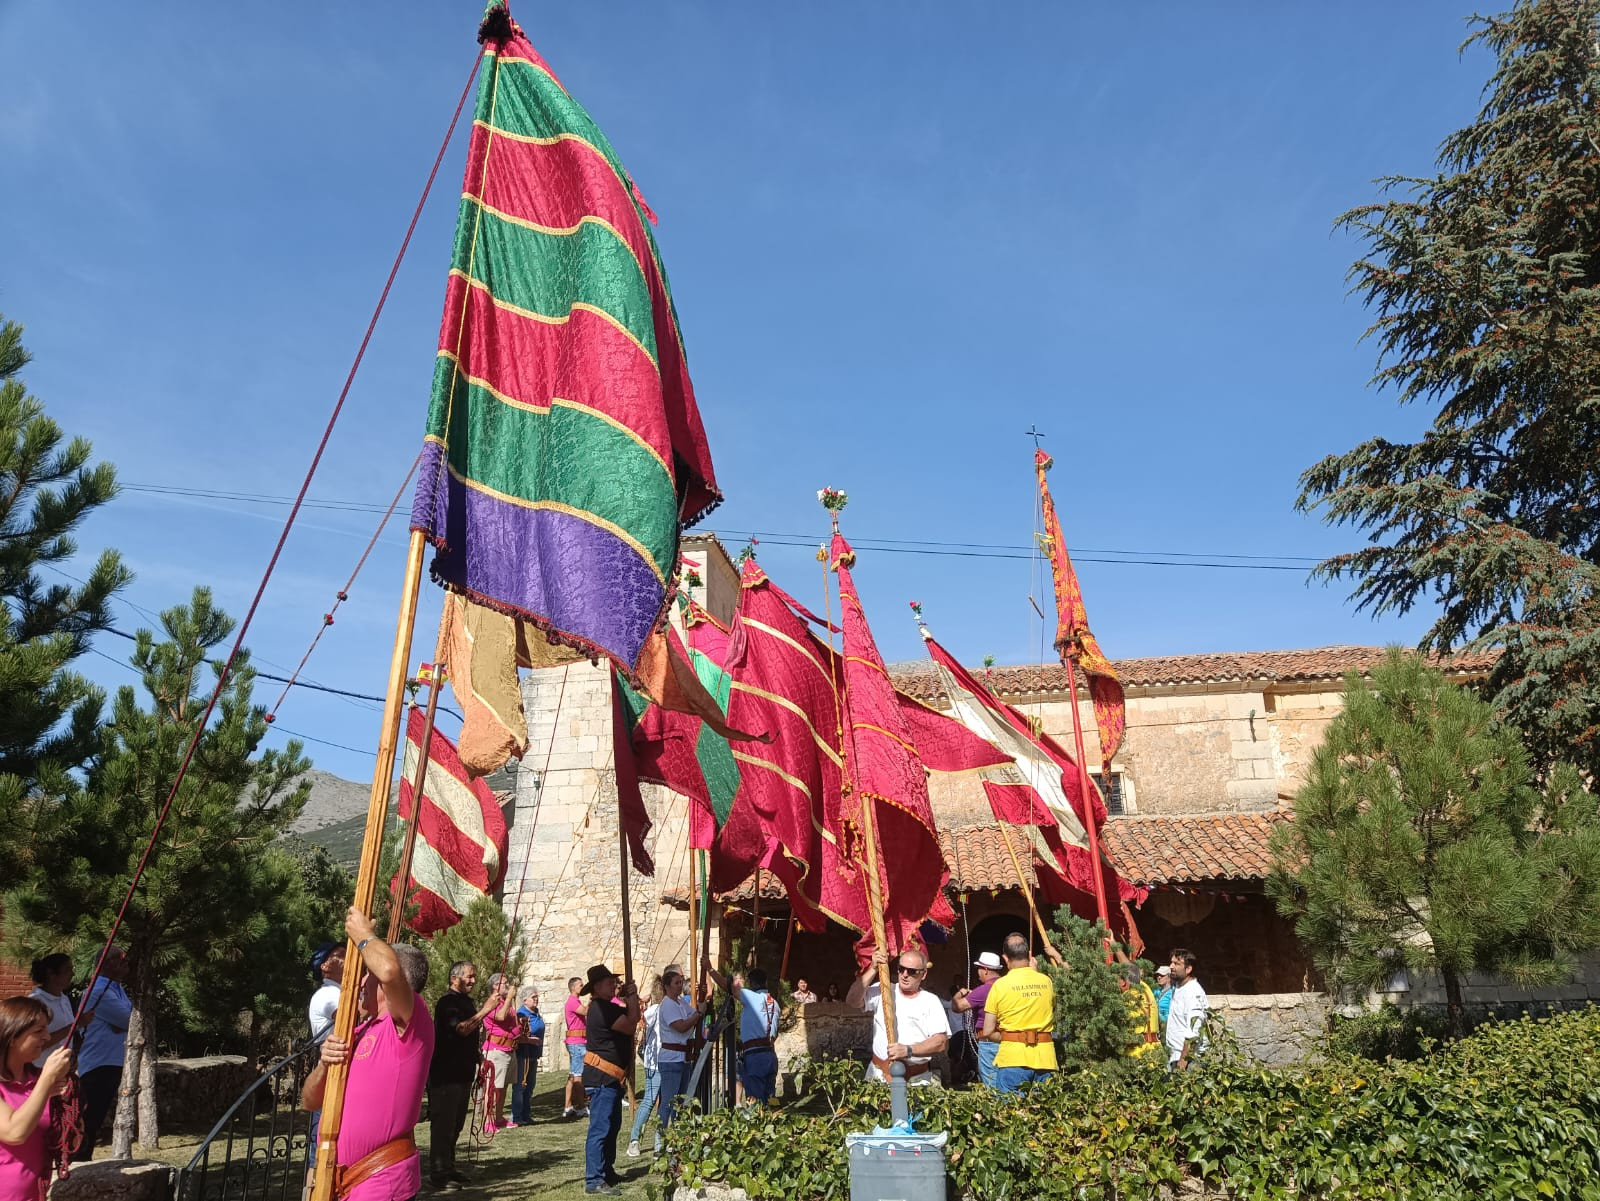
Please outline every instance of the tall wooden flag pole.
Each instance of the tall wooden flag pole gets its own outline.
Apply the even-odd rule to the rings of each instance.
[[[864,797],[860,807],[862,841],[866,865],[868,907],[875,948],[887,950],[888,946],[886,930],[885,909],[879,865],[878,839],[875,816],[876,803],[869,797]],[[881,1005],[884,1017],[887,1042],[892,1045],[898,1041],[893,982],[889,966],[886,960],[878,965]]]
[[[1055,646],[1066,668],[1082,808],[1098,913],[1107,930],[1111,930],[1103,876],[1095,798],[1086,763],[1077,682],[1080,670],[1085,674],[1099,734],[1104,777],[1109,780],[1111,762],[1123,738],[1126,722],[1124,693],[1114,666],[1107,660],[1089,628],[1082,591],[1073,568],[1046,477],[1053,460],[1037,445],[1038,433],[1030,430],[1036,444],[1034,460],[1044,531],[1040,542],[1049,554],[1058,619]]]
[[[862,795],[859,809],[862,851],[865,861],[866,906],[875,949],[887,952],[889,947],[880,862],[875,800],[869,795]],[[838,721],[837,734],[842,770],[841,785],[846,797],[856,787],[851,752],[853,738],[846,737],[846,729],[854,729],[847,687],[843,678],[833,680]],[[894,983],[886,960],[878,965],[880,1000],[887,1042],[893,1044],[898,1041]],[[834,540],[839,541],[839,513],[849,500],[843,491],[825,488],[818,492],[819,499],[831,517]],[[820,550],[819,557],[824,563],[825,588],[828,567],[837,575],[841,563]],[[830,652],[832,648],[831,604],[825,604]],[[844,594],[841,590],[841,625],[844,621]]]
[[[1079,709],[1077,686],[1077,667],[1081,652],[1081,644],[1075,643],[1066,644],[1061,653],[1066,669],[1074,738],[1074,749],[1084,810],[1084,824],[1093,871],[1094,891],[1098,915],[1108,932],[1111,928],[1103,875],[1098,828],[1093,800],[1095,792],[1086,764],[1081,715]]]
[[[422,532],[413,531],[410,537],[396,632],[387,684],[381,730],[353,902],[354,907],[370,914],[376,888],[380,853],[397,748],[426,541]],[[318,1143],[318,1157],[310,1201],[332,1201],[334,1169],[347,1080],[347,1065],[332,1065],[327,1073]],[[355,1025],[358,988],[343,988],[331,1035],[349,1044]],[[358,969],[362,956],[353,942],[347,940],[345,959],[347,970]]]
[[[439,636],[435,652],[418,754],[418,761],[411,789],[412,803],[411,817],[407,823],[398,869],[393,885],[391,911],[385,940],[392,942],[398,937],[403,922],[422,810],[422,801],[430,757],[438,700],[444,681],[446,646],[446,618],[442,614]]]
[[[1033,922],[1048,956],[1053,960],[1059,957],[1035,901],[1033,886],[1028,881],[1023,871],[1021,861],[1012,842],[1005,822],[999,822],[998,827],[1018,880],[1019,886],[1028,905]]]

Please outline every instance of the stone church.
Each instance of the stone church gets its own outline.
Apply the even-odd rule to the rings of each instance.
[[[1321,1028],[1328,1004],[1304,949],[1264,894],[1270,833],[1284,820],[1324,731],[1339,709],[1345,675],[1365,672],[1383,656],[1381,647],[1339,647],[1119,660],[1127,697],[1127,734],[1105,781],[1097,779],[1111,811],[1104,842],[1123,874],[1150,892],[1134,916],[1150,958],[1162,963],[1175,945],[1197,952],[1201,979],[1244,1043],[1271,1060],[1288,1057],[1294,1033]],[[530,746],[517,777],[504,905],[522,918],[547,1018],[558,1013],[567,978],[602,960],[621,968],[621,887],[607,674],[581,663],[524,677]],[[1014,863],[976,779],[937,777],[933,796],[958,922],[943,945],[934,942],[929,986],[944,996],[978,951],[997,949],[1005,934],[1028,929],[1028,909]],[[686,801],[665,789],[646,785],[655,875],[629,875],[635,973],[646,980],[668,963],[692,964]],[[852,931],[791,932],[782,891],[769,876],[714,899],[711,909],[713,954],[731,939],[758,939],[765,964],[787,963],[786,980],[805,978],[820,996],[830,983],[846,990],[854,968]],[[1071,717],[1063,667],[1044,665],[974,669],[990,689],[1070,746]],[[699,578],[693,597],[721,621],[730,622],[738,596],[738,571],[715,536],[686,538],[683,554]],[[891,667],[900,690],[936,708],[946,703],[930,664]],[[808,1006],[799,1047],[813,1048],[833,1006]],[[1100,763],[1090,705],[1080,700],[1089,763]],[[1453,659],[1449,669],[1466,679],[1485,671],[1485,661]]]

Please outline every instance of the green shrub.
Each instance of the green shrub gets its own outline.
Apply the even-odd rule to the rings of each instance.
[[[1334,1057],[1363,1059],[1380,1062],[1390,1059],[1415,1060],[1424,1058],[1449,1038],[1449,1023],[1444,1015],[1424,1009],[1401,1010],[1391,1002],[1385,1002],[1380,1009],[1351,1017],[1333,1017],[1325,1044],[1327,1052]]]
[[[1000,1098],[983,1091],[912,1090],[922,1130],[948,1132],[947,1163],[955,1193],[986,1201],[1017,1198],[1155,1200],[1191,1177],[1239,1198],[1431,1201],[1442,1198],[1600,1198],[1600,1088],[1592,1065],[1600,1062],[1600,1012],[1592,1008],[1545,1019],[1492,1024],[1423,1060],[1379,1063],[1346,1057],[1294,1069],[1264,1069],[1226,1051],[1223,1039],[1194,1072],[1174,1078],[1124,1062],[1060,1074],[1025,1098]],[[783,1108],[687,1116],[672,1132],[679,1159],[677,1183],[721,1181],[746,1188],[754,1198],[843,1199],[849,1194],[844,1135],[888,1122],[888,1089],[861,1082],[859,1065],[829,1061],[803,1066],[807,1097]]]

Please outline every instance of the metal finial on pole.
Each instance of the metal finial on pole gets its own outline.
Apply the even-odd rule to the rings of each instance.
[[[1039,448],[1041,440],[1046,436],[1042,431],[1038,431],[1035,425],[1030,425],[1029,430],[1025,431],[1025,435],[1031,437],[1037,450]]]

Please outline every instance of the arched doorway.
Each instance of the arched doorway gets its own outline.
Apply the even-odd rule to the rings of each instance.
[[[1002,912],[991,915],[974,924],[967,935],[971,959],[984,951],[1000,953],[1004,939],[1012,933],[1027,935],[1029,926],[1027,917]]]

